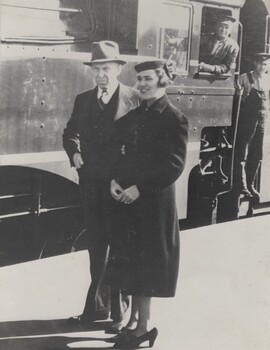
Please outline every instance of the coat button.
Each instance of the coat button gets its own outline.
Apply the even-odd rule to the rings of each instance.
[[[121,154],[124,155],[126,154],[125,147],[125,145],[122,145],[121,150]]]

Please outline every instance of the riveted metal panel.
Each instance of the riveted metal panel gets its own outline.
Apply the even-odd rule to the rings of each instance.
[[[62,150],[62,132],[71,114],[76,93],[91,87],[90,69],[77,60],[71,60],[68,56],[60,58],[48,58],[46,54],[37,56],[15,57],[12,59],[2,60],[1,64],[0,99],[0,136],[1,154],[13,154],[17,153],[59,151]]]

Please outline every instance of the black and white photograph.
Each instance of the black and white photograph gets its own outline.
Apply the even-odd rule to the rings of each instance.
[[[270,0],[0,0],[0,343],[0,350],[138,349],[171,350],[266,350],[270,349],[270,115]]]

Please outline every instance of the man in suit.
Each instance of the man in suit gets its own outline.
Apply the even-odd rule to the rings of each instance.
[[[118,45],[111,41],[93,42],[91,61],[83,63],[91,67],[96,85],[94,89],[83,92],[76,97],[72,115],[63,134],[63,145],[69,157],[72,166],[76,168],[79,174],[79,180],[85,214],[85,222],[87,230],[89,246],[91,282],[83,314],[72,318],[78,322],[92,322],[98,319],[106,319],[110,310],[113,324],[110,332],[117,332],[121,325],[123,313],[128,306],[128,299],[120,294],[119,290],[109,289],[110,294],[108,297],[108,290],[102,280],[105,269],[110,231],[110,222],[112,207],[112,199],[110,195],[110,174],[111,148],[114,122],[139,105],[139,95],[137,91],[120,83],[118,79],[125,61],[120,58]]]
[[[228,16],[222,16],[218,18],[216,24],[215,33],[211,35],[205,36],[201,38],[200,49],[199,64],[198,71],[205,72],[217,74],[221,74],[228,73],[231,69],[235,68],[235,64],[237,56],[239,51],[239,47],[235,40],[229,37],[232,31],[233,25],[236,21],[234,17]]]

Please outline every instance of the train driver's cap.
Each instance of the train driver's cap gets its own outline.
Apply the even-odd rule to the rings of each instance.
[[[138,64],[134,67],[137,73],[139,73],[146,70],[153,70],[157,69],[164,68],[165,62],[166,61],[160,60],[154,60],[152,61],[145,61]]]
[[[222,16],[218,16],[216,19],[216,22],[219,23],[227,23],[231,24],[236,22],[236,19],[234,17],[227,15],[220,15]]]
[[[91,50],[92,54],[91,61],[89,62],[84,62],[85,65],[91,65],[97,63],[115,62],[119,63],[123,65],[127,63],[126,61],[121,58],[119,51],[119,47],[117,43],[112,41],[98,41],[100,42],[95,42],[92,44],[92,48]]]
[[[264,61],[270,59],[270,53],[262,52],[260,53],[258,53],[254,54],[254,57],[256,61]]]

